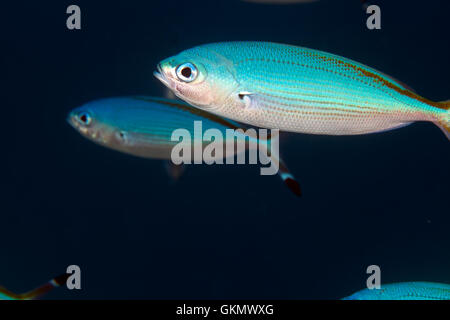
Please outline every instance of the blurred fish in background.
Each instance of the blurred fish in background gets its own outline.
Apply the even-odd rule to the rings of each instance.
[[[180,128],[187,129],[195,140],[194,127],[194,121],[202,121],[203,131],[212,128],[220,130],[225,138],[227,129],[240,129],[241,125],[192,107],[183,102],[161,98],[147,97],[120,97],[96,100],[88,103],[70,112],[67,121],[83,136],[96,143],[114,150],[144,158],[170,160],[173,147],[177,145],[180,141],[172,141],[172,135],[173,131]],[[279,164],[279,175],[292,192],[299,197],[301,193],[299,184],[281,160],[271,153],[270,159]],[[247,138],[255,142],[254,147],[269,149],[270,139],[264,140],[244,135],[240,135],[236,138],[241,141]],[[177,180],[184,171],[183,166],[168,163],[166,168],[173,180]],[[252,144],[248,143],[247,147],[252,149]]]
[[[59,276],[52,279],[48,282],[43,285],[28,292],[20,294],[13,293],[5,288],[0,286],[0,300],[32,300],[41,298],[44,295],[55,288],[59,287],[65,284],[70,274],[63,274]]]
[[[427,282],[406,282],[402,283],[395,283],[382,285],[380,289],[364,289],[342,299],[345,300],[450,300],[450,285],[446,284]]]
[[[186,165],[182,164],[178,165],[175,164],[169,160],[168,160],[164,162],[164,167],[171,180],[172,183],[176,183],[186,171]],[[173,92],[169,89],[165,88],[164,92],[164,96],[166,99],[173,100],[177,100],[177,98]]]
[[[265,4],[299,4],[301,3],[303,4],[317,2],[320,0],[243,0],[241,1],[247,2]]]

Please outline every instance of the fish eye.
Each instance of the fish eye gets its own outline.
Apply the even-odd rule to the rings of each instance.
[[[126,132],[122,131],[118,131],[117,133],[116,131],[116,137],[120,140],[124,142],[126,142],[127,138],[127,136]]]
[[[87,112],[82,112],[78,114],[78,120],[84,125],[88,125],[90,124],[92,120],[91,115]]]
[[[196,66],[190,63],[184,63],[179,65],[176,69],[176,74],[179,79],[184,82],[190,82],[194,81],[197,77],[198,72]]]

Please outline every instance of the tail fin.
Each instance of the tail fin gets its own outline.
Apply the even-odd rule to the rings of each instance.
[[[300,185],[296,178],[294,176],[287,167],[281,157],[277,157],[273,154],[271,154],[270,157],[271,161],[277,164],[278,164],[278,174],[285,184],[291,191],[294,194],[299,197],[301,197],[302,193]]]
[[[47,293],[53,289],[62,285],[67,281],[69,274],[63,274],[53,279],[41,286],[31,291],[21,294],[16,294],[0,286],[0,297],[4,297],[8,300],[31,300],[36,299]]]
[[[259,148],[264,148],[266,152],[265,152],[270,159],[278,168],[278,174],[285,184],[291,191],[294,194],[299,197],[302,196],[301,188],[299,183],[292,173],[288,169],[281,157],[276,155],[271,152],[271,145],[273,142],[272,138],[273,138],[271,131],[271,135],[266,139],[262,139],[259,136],[258,142]],[[279,133],[278,131],[274,134],[278,139]],[[276,148],[278,151],[278,142]]]
[[[278,173],[286,185],[295,195],[299,197],[302,196],[302,193],[300,185],[296,178],[291,174],[289,170],[283,162],[281,158],[279,160],[279,171]]]
[[[446,111],[442,113],[438,120],[434,122],[444,133],[449,141],[450,139],[450,100],[446,100],[448,101],[444,101],[437,103]]]

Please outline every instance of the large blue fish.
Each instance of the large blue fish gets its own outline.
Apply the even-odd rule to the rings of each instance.
[[[186,50],[159,63],[154,75],[178,97],[196,107],[218,115],[251,125],[268,128],[277,128],[283,131],[331,135],[354,135],[385,131],[402,127],[417,121],[428,121],[438,125],[450,140],[450,101],[435,102],[420,96],[398,81],[374,69],[357,62],[332,54],[316,50],[288,45],[264,42],[224,42],[203,45]]]

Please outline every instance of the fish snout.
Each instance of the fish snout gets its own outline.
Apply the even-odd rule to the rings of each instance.
[[[169,82],[171,67],[166,63],[160,62],[157,66],[156,68],[157,70],[153,72],[153,75],[166,86],[169,88],[171,88],[170,81]]]
[[[75,118],[75,115],[73,111],[72,111],[67,115],[66,120],[66,122],[70,125],[76,129],[77,129],[78,123]]]

